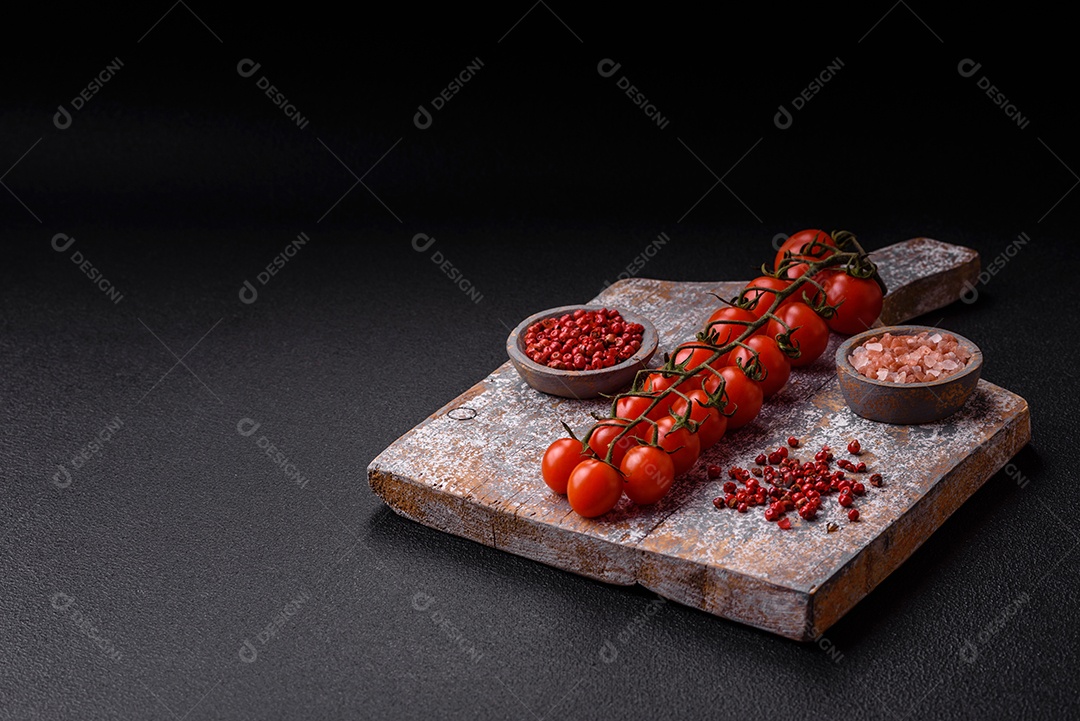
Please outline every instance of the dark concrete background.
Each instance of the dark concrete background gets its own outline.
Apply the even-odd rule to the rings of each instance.
[[[0,461],[0,718],[573,718],[677,716],[800,718],[1059,717],[1077,713],[1077,474],[1072,459],[1075,365],[1060,332],[1077,330],[1071,307],[1077,178],[1070,80],[1074,64],[1064,11],[1027,7],[999,16],[972,2],[947,16],[914,4],[709,13],[687,10],[590,12],[549,4],[433,12],[406,4],[368,16],[304,6],[279,15],[255,6],[235,14],[181,2],[113,17],[89,8],[79,17],[45,8],[13,28],[3,102],[0,295]],[[591,299],[661,232],[671,239],[638,273],[672,280],[746,279],[771,255],[773,236],[810,226],[851,229],[872,249],[921,234],[979,249],[985,265],[1006,258],[976,299],[922,319],[977,340],[986,354],[984,377],[1029,399],[1035,439],[894,574],[826,634],[831,654],[667,603],[640,589],[610,587],[419,526],[393,515],[366,487],[366,464],[390,442],[504,361],[505,327],[539,309]],[[412,117],[476,57],[484,66],[422,131]],[[124,65],[61,131],[52,118],[115,57]],[[844,65],[782,131],[772,117],[838,57]],[[476,304],[409,242],[423,232],[483,297]],[[659,129],[615,85],[625,74],[670,122]],[[255,85],[265,74],[309,122],[299,129]],[[301,232],[311,240],[264,286],[256,275]],[[1030,121],[1019,128],[977,86],[987,76]],[[301,489],[255,444],[263,435],[309,480]],[[70,260],[77,251],[124,296],[115,304]],[[78,470],[70,461],[111,422],[120,429]],[[239,302],[245,279],[259,286],[255,304]],[[611,79],[596,72],[605,57],[622,64]],[[245,57],[262,64],[250,79],[236,72]],[[969,79],[956,69],[968,57],[982,65]],[[262,424],[252,437],[236,432],[242,418]],[[50,245],[59,232],[76,239],[63,253]],[[264,633],[287,605],[291,612],[271,638]],[[600,658],[607,642],[619,650],[615,664]]]

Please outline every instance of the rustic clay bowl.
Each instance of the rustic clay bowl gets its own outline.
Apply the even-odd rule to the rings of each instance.
[[[630,386],[637,372],[646,366],[658,347],[658,335],[654,326],[646,319],[634,313],[615,307],[627,322],[641,324],[644,329],[641,348],[627,360],[609,368],[588,371],[559,370],[534,362],[525,355],[524,332],[534,323],[549,317],[556,317],[579,310],[600,310],[602,306],[573,305],[549,309],[533,315],[522,321],[510,334],[507,341],[507,350],[510,360],[521,376],[530,386],[542,392],[567,398],[586,399],[620,391]]]
[[[958,411],[972,394],[978,382],[983,361],[982,351],[969,340],[950,331],[925,326],[905,325],[877,328],[852,336],[837,349],[835,359],[841,389],[848,406],[858,415],[871,420],[893,424],[920,424],[940,420]],[[910,383],[895,383],[866,378],[858,373],[848,359],[855,348],[874,336],[880,336],[887,332],[896,335],[912,335],[923,331],[945,333],[951,333],[972,355],[965,368],[945,378],[930,382]]]

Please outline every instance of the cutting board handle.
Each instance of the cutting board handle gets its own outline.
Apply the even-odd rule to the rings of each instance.
[[[947,306],[958,300],[974,299],[973,292],[980,269],[979,253],[971,248],[944,243],[933,239],[920,237],[895,244],[870,253],[871,259],[878,265],[880,274],[889,291],[884,300],[880,321],[880,325],[897,325]]]

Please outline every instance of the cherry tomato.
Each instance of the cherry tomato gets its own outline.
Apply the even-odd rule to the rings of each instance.
[[[714,312],[710,317],[706,325],[707,331],[715,332],[717,336],[716,345],[722,346],[740,337],[747,329],[747,324],[756,321],[757,317],[750,311],[730,306],[726,306]]]
[[[586,459],[578,464],[569,477],[567,488],[568,501],[575,512],[584,517],[591,518],[599,516],[611,510],[618,503],[623,491],[623,482],[620,472],[611,466],[601,461],[593,459]]]
[[[643,387],[643,392],[658,394],[679,382],[680,377],[676,375],[665,375],[657,372],[647,374]],[[653,420],[658,420],[668,414],[671,405],[677,396],[672,393],[661,399],[647,416]]]
[[[593,430],[588,441],[589,447],[598,459],[605,459],[611,444],[614,440],[625,428],[626,422],[612,419],[604,421]],[[617,442],[611,458],[611,463],[616,466],[620,464],[626,452],[636,445],[637,426],[635,426]]]
[[[746,285],[744,295],[747,301],[755,304],[749,311],[757,318],[762,317],[769,309],[773,303],[777,293],[787,288],[792,282],[768,276],[760,276]]]
[[[563,438],[555,441],[547,448],[542,460],[542,476],[545,483],[556,493],[565,494],[567,490],[567,483],[573,470],[584,458],[584,448],[581,442],[572,438]]]
[[[615,405],[615,415],[620,418],[631,419],[637,419],[642,417],[651,403],[653,399],[645,396],[626,396],[617,399]]]
[[[690,403],[682,398],[678,398],[672,405],[672,411],[681,416],[685,416],[689,406],[691,420],[699,424],[697,434],[700,439],[700,446],[702,451],[712,446],[722,438],[726,431],[728,419],[720,413],[718,408],[708,405],[709,397],[703,389],[696,389],[685,393]]]
[[[880,287],[873,278],[857,278],[842,271],[832,270],[821,275],[820,281],[825,290],[828,305],[838,306],[835,315],[826,321],[829,328],[838,333],[849,335],[868,330],[880,315],[883,305],[883,295]]]
[[[670,415],[659,420],[653,435],[653,440],[669,453],[674,464],[675,472],[675,477],[679,477],[691,469],[696,462],[700,454],[701,448],[699,437],[684,426],[676,430],[672,430],[676,422]]]
[[[829,338],[829,329],[825,321],[806,304],[801,301],[784,305],[775,315],[790,327],[796,329],[791,335],[792,343],[800,349],[800,357],[789,359],[790,366],[797,368],[808,366],[820,357],[827,347]],[[771,320],[766,328],[765,335],[772,338],[788,330],[776,320]]]
[[[638,446],[627,453],[621,465],[620,469],[625,479],[623,489],[626,494],[635,504],[645,505],[657,502],[669,491],[675,477],[675,467],[672,458],[662,449],[652,446]]]
[[[820,243],[836,249],[835,243],[829,234],[817,229],[809,229],[800,231],[790,236],[778,251],[775,260],[774,268],[778,270],[784,259],[785,252],[790,251],[795,259],[811,262],[829,257],[834,251],[816,249],[812,252],[803,252],[815,239]],[[805,274],[808,269],[807,263],[800,263],[790,267],[785,275],[786,279],[793,280]]]
[[[765,398],[769,398],[782,389],[789,379],[791,371],[791,365],[787,355],[780,350],[774,338],[762,335],[750,337],[745,344],[757,353],[757,358],[764,371],[764,377],[759,383]],[[753,351],[740,347],[731,353],[731,364],[740,363],[745,369],[750,364],[754,357]]]
[[[707,363],[716,352],[696,342],[684,343],[677,347],[674,356],[675,365],[681,365],[685,362],[685,370],[693,370]],[[724,360],[726,354],[708,364],[718,369],[727,364]]]
[[[714,369],[710,366],[703,366],[681,383],[675,386],[679,393],[685,394],[693,390],[701,390],[706,382],[712,379],[716,379],[719,368]],[[681,399],[673,393],[672,403],[669,408],[673,407],[676,402]],[[713,380],[714,389],[718,384]],[[731,354],[725,354],[725,359]],[[659,420],[659,418],[654,418],[654,420]]]
[[[675,365],[686,363],[685,370],[699,369],[702,373],[711,371],[705,370],[706,365],[718,370],[728,364],[728,353],[724,353],[713,359],[712,363],[708,363],[708,359],[712,358],[717,352],[706,348],[702,348],[702,343],[694,342],[680,344],[675,350]],[[661,416],[653,416],[651,420],[658,421],[667,414],[666,409]],[[692,383],[693,387],[698,387],[700,383]],[[673,395],[672,402],[678,397]],[[671,403],[666,407],[671,409]],[[691,375],[690,379],[695,378]]]
[[[752,421],[760,411],[763,400],[763,393],[760,385],[747,377],[740,368],[733,366],[727,366],[719,370],[724,379],[728,402],[722,410],[725,414],[735,412],[728,416],[728,429],[738,428]],[[711,393],[715,392],[719,386],[719,381],[715,379],[707,379],[705,383],[705,390]]]
[[[643,386],[644,392],[656,393],[660,392],[676,384],[679,380],[679,376],[674,374],[668,375],[658,372],[652,372],[647,375]]]

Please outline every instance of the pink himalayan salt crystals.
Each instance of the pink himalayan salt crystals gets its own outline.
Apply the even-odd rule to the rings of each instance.
[[[886,333],[879,337],[872,337],[855,349],[849,357],[849,363],[864,377],[885,382],[902,383],[932,382],[953,374],[963,369],[971,357],[970,353],[952,334],[924,331],[917,334],[898,336]]]

